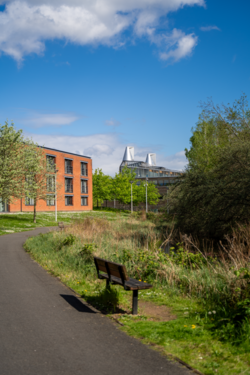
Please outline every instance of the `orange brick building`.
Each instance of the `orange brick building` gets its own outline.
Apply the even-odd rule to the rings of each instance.
[[[50,164],[55,165],[56,175],[48,175],[47,180],[47,185],[48,193],[46,201],[40,199],[37,203],[37,211],[46,211],[50,212],[55,211],[55,186],[57,186],[57,211],[88,211],[93,209],[92,190],[92,159],[89,157],[71,153],[43,147],[47,160]],[[26,212],[33,211],[33,200],[29,198],[16,200],[14,203],[7,205],[2,204],[2,212]],[[55,185],[55,179],[57,183]]]

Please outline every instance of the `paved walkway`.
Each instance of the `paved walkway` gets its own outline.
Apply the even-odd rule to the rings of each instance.
[[[32,231],[0,236],[0,375],[140,375],[189,375],[193,373],[184,367],[167,359],[119,330],[109,319],[91,309],[80,300],[66,287],[44,270],[26,254],[22,247],[27,237],[47,232],[49,228],[42,228]]]

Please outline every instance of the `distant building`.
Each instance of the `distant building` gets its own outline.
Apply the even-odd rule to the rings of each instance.
[[[176,177],[180,176],[181,172],[176,170],[167,169],[167,168],[156,165],[156,153],[148,153],[145,161],[138,161],[134,160],[134,147],[127,146],[119,169],[120,173],[125,166],[132,169],[136,174],[136,179],[141,180],[145,180],[147,177],[150,183],[151,182],[158,186],[167,186],[175,181]]]
[[[78,211],[93,210],[92,190],[92,161],[90,157],[45,147],[41,147],[44,149],[46,159],[56,172],[56,179],[59,187],[57,193],[58,198],[57,203],[57,207],[58,211]],[[46,211],[51,212],[55,211],[55,174],[48,174],[47,179],[47,200],[39,200],[37,204],[37,211]],[[22,199],[17,199],[12,203],[8,204],[0,199],[0,212],[28,212],[33,211],[34,205],[33,199],[27,197]]]

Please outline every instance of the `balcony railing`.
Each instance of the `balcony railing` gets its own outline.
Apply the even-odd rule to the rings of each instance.
[[[65,166],[65,173],[68,174],[72,174],[73,172],[73,167],[71,166]]]

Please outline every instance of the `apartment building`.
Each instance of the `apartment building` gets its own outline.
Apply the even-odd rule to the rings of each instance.
[[[57,198],[57,211],[88,211],[93,209],[92,192],[92,159],[89,157],[58,150],[43,147],[47,161],[55,172],[47,175],[47,200],[39,200],[37,204],[37,211],[46,211],[50,212],[55,211],[55,191]],[[34,201],[27,197],[26,198],[20,199],[8,205],[5,203],[0,201],[0,212],[26,212],[33,211]]]

